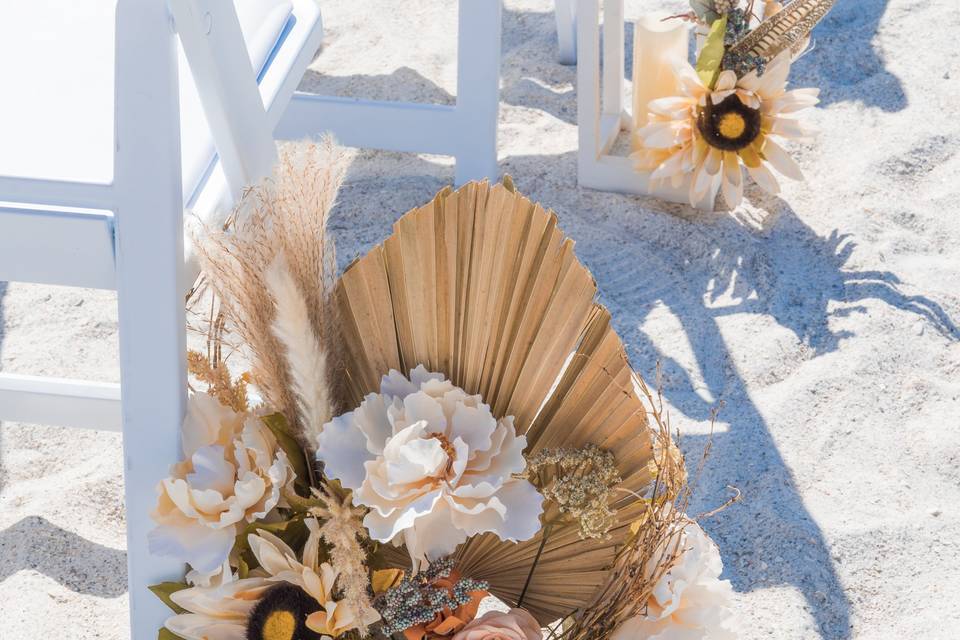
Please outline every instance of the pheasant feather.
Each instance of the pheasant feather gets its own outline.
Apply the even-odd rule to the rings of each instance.
[[[765,21],[729,48],[727,55],[734,59],[747,60],[772,60],[779,53],[789,48],[795,49],[804,43],[812,30],[834,5],[837,0],[795,0]]]

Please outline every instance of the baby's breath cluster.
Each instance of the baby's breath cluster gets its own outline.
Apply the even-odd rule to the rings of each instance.
[[[467,578],[456,580],[451,588],[434,585],[437,580],[448,578],[454,573],[454,562],[451,557],[432,562],[427,569],[416,574],[405,577],[399,584],[377,597],[374,603],[383,620],[380,632],[386,635],[399,633],[416,625],[426,623],[434,619],[437,613],[447,610],[452,611],[469,602],[474,592],[487,590],[490,586],[485,582]]]
[[[528,477],[541,491],[547,500],[555,502],[561,512],[579,520],[581,538],[602,539],[608,537],[610,528],[616,523],[616,512],[609,507],[609,493],[622,479],[616,467],[613,454],[592,444],[576,449],[544,449],[535,454],[528,462],[527,469]]]
[[[740,0],[714,0],[714,7],[717,12],[721,14],[726,14],[732,11],[738,7],[740,3]]]

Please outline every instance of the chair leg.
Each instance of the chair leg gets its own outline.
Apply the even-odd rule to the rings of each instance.
[[[115,160],[117,289],[119,318],[129,601],[132,640],[156,639],[159,628],[171,613],[146,587],[159,581],[179,579],[184,568],[149,554],[147,536],[153,525],[149,515],[156,501],[155,487],[179,457],[178,434],[185,407],[185,328],[184,293],[178,284],[178,271],[183,265],[182,198],[176,45],[166,3],[153,0],[118,0],[117,17]]]
[[[479,2],[472,0],[461,0],[459,6],[457,114],[461,139],[457,142],[455,180],[458,185],[471,180],[497,179],[499,174],[497,162],[497,135],[499,112],[499,94],[502,22],[502,0]]]
[[[559,63],[566,65],[577,65],[576,17],[576,0],[555,0],[555,17],[556,21],[559,53]]]

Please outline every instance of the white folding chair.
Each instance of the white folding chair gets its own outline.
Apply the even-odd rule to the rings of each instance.
[[[7,61],[6,92],[0,104],[0,280],[117,289],[120,335],[121,385],[0,374],[0,419],[123,431],[129,595],[132,639],[154,638],[169,611],[145,587],[176,576],[183,569],[149,555],[147,541],[155,485],[179,457],[178,436],[185,400],[184,284],[193,280],[183,257],[183,213],[185,204],[204,215],[236,198],[242,188],[270,171],[276,151],[271,133],[322,38],[319,11],[312,0],[234,0],[204,0],[142,0],[64,1],[60,0],[2,1],[0,5],[0,56]],[[191,74],[179,56],[173,14]]]
[[[295,139],[325,131],[331,131],[341,144],[355,147],[452,156],[456,159],[455,180],[458,185],[470,180],[497,179],[497,136],[501,47],[502,0],[459,0],[458,27],[457,93],[455,106],[367,100],[296,93],[277,130],[278,137]]]
[[[555,14],[559,53],[559,63],[566,65],[577,65],[577,31],[576,10],[577,4],[576,0],[555,0]]]

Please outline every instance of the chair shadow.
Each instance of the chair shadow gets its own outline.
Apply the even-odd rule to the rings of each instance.
[[[448,105],[454,105],[457,98],[410,67],[401,67],[388,74],[372,75],[366,74],[330,75],[308,68],[298,87],[299,91],[327,96],[339,96],[369,100],[413,102]]]
[[[68,589],[77,593],[106,598],[120,597],[127,592],[126,552],[91,542],[38,516],[28,516],[0,532],[0,558],[0,582],[17,572],[26,569],[34,570],[55,580]]]
[[[846,102],[857,102],[889,112],[901,111],[907,107],[908,100],[900,79],[886,68],[885,54],[873,43],[890,0],[870,0],[857,2],[846,1],[838,2],[812,33],[813,49],[794,63],[791,81],[795,86],[821,87],[821,106]]]

